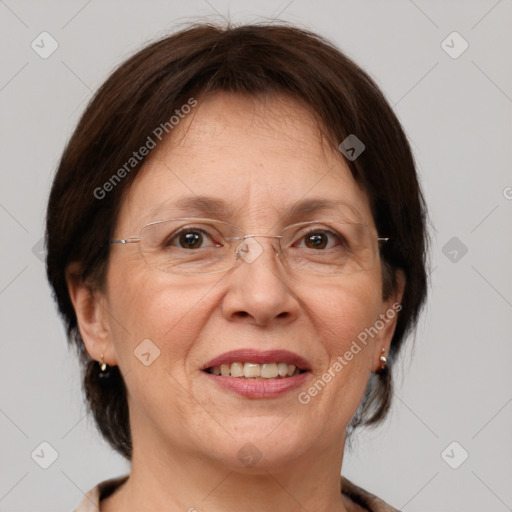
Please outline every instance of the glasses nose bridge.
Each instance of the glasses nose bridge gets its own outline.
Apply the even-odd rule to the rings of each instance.
[[[283,235],[259,234],[248,234],[234,238],[238,243],[235,247],[235,261],[242,260],[248,263],[253,263],[265,250],[263,245],[255,240],[251,244],[251,240],[258,238],[278,239],[277,248],[275,243],[271,244],[277,258],[282,252],[280,241]]]
[[[281,239],[284,236],[280,235],[264,234],[247,234],[243,236],[243,239],[260,237],[273,238]]]
[[[278,254],[282,251],[281,242],[282,237],[283,239],[283,235],[261,234],[248,234],[243,236],[243,240],[245,241],[249,239],[258,238],[264,238],[277,239]],[[275,248],[274,244],[271,245]]]

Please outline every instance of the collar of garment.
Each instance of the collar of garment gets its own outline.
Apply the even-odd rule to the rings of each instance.
[[[397,509],[389,505],[379,498],[358,486],[342,476],[340,479],[340,488],[342,495],[346,498],[344,501],[348,512],[399,512]],[[128,475],[104,481],[89,491],[83,498],[81,502],[74,512],[98,512],[100,509],[100,501],[109,496],[125,483],[128,479]]]

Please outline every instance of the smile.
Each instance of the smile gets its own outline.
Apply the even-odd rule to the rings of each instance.
[[[201,369],[210,382],[226,391],[240,395],[245,398],[256,399],[276,398],[304,386],[311,373],[311,365],[305,357],[287,350],[277,350],[263,351],[256,349],[243,349],[231,351],[220,355],[205,364]]]

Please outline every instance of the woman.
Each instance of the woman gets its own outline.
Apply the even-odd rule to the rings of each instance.
[[[99,430],[112,447],[132,462],[130,475],[100,484],[86,496],[76,511],[228,511],[233,510],[384,511],[397,510],[340,476],[344,445],[357,426],[378,424],[386,416],[391,400],[391,368],[425,301],[425,209],[410,148],[398,121],[372,79],[343,54],[317,35],[286,26],[244,26],[229,29],[200,24],[150,45],[121,65],[101,88],[85,112],[64,153],[50,195],[47,218],[47,273],[72,343],[78,348],[84,370],[84,390]]]

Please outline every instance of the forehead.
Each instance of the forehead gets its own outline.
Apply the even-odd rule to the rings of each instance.
[[[200,99],[197,107],[174,127],[168,139],[164,139],[155,149],[124,196],[117,224],[121,229],[134,231],[149,222],[174,216],[205,216],[217,218],[241,225],[248,222],[252,227],[262,228],[269,223],[273,225],[280,219],[294,221],[294,217],[329,213],[343,214],[350,220],[373,224],[367,196],[354,180],[340,153],[329,145],[311,111],[296,100],[283,96],[256,98],[224,93],[218,93]]]

